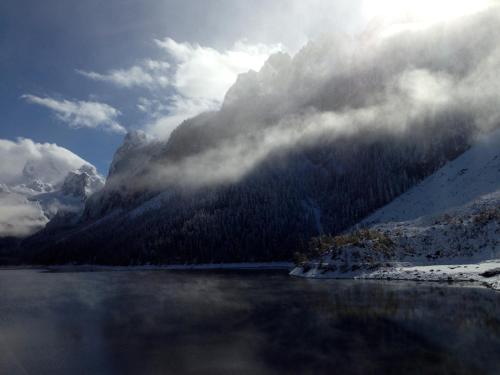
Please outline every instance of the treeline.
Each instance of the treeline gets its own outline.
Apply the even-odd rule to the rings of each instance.
[[[382,132],[332,139],[324,138],[313,145],[280,151],[270,157],[251,173],[238,183],[192,191],[172,190],[160,197],[153,198],[160,193],[144,192],[143,196],[127,197],[125,203],[117,200],[103,218],[79,221],[76,226],[50,227],[24,242],[24,258],[33,263],[83,263],[125,265],[138,264],[207,263],[291,260],[295,252],[305,251],[311,237],[321,234],[337,234],[355,224],[372,212],[386,204],[468,148],[474,130],[465,123],[455,122],[446,126],[433,122],[402,133]],[[151,198],[159,200],[161,204],[135,211],[133,210]]]

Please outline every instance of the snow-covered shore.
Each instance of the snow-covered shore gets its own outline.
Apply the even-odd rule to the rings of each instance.
[[[370,228],[352,232],[333,238],[318,239],[317,253],[322,254],[311,259],[303,259],[302,265],[291,272],[292,276],[321,279],[327,278],[382,279],[451,282],[474,282],[500,291],[500,196],[497,192],[463,207],[452,210],[442,214],[399,223],[387,223],[375,225]]]
[[[319,238],[310,254],[305,254],[300,260],[302,267],[297,267],[291,272],[292,276],[322,279],[326,278],[387,279],[446,282],[471,282],[500,290],[500,130],[481,137],[471,149],[404,194],[363,221],[349,232],[336,237]]]
[[[373,270],[362,270],[346,272],[336,271],[329,271],[317,264],[307,269],[300,267],[295,268],[290,274],[291,276],[315,279],[356,279],[421,281],[434,282],[469,282],[491,288],[500,291],[500,259],[477,263],[463,264],[447,264],[414,266],[409,264],[397,264],[389,265]]]

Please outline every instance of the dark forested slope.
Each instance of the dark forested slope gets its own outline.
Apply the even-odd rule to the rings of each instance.
[[[477,133],[497,126],[499,117],[497,107],[498,91],[491,88],[500,59],[495,38],[490,38],[492,29],[500,25],[499,14],[480,14],[458,24],[421,31],[400,33],[389,37],[372,36],[373,40],[347,40],[340,38],[324,38],[307,46],[293,58],[285,54],[273,55],[261,71],[242,75],[228,93],[220,111],[203,114],[180,125],[167,140],[151,140],[138,133],[129,134],[113,161],[105,188],[88,200],[84,214],[71,222],[60,220],[24,242],[25,258],[32,262],[59,263],[143,264],[148,263],[257,261],[290,259],[293,253],[303,249],[311,237],[320,233],[335,234],[358,222],[467,150]],[[471,44],[471,37],[482,42]]]

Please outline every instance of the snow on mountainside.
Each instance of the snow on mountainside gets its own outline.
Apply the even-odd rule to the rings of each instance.
[[[104,178],[97,173],[95,167],[88,165],[84,165],[80,169],[68,173],[63,183],[49,192],[34,195],[28,198],[31,201],[38,202],[41,206],[46,217],[50,219],[54,217],[60,212],[78,212],[83,210],[85,202],[91,195],[103,188],[104,184]]]
[[[80,221],[59,231],[49,229],[23,242],[31,262],[44,263],[149,264],[240,262],[263,262],[290,259],[294,253],[306,250],[309,239],[322,233],[340,234],[468,150],[478,133],[491,130],[500,123],[498,76],[500,57],[496,30],[500,24],[500,11],[474,14],[463,20],[419,30],[397,33],[380,40],[368,40],[363,36],[329,36],[312,41],[293,57],[282,54],[273,55],[260,71],[243,74],[228,92],[221,110],[200,115],[181,123],[166,140],[151,141],[139,133],[130,133],[114,158],[104,189],[88,200]]]
[[[484,195],[495,192],[500,191],[500,130],[490,134],[481,136],[473,148],[428,178],[423,182],[364,220],[362,225],[393,221],[405,221],[442,212],[454,207],[462,206]]]
[[[21,139],[16,142],[0,140],[0,155],[5,162],[0,167],[0,237],[23,237],[33,234],[41,229],[54,217],[60,212],[74,212],[81,211],[87,198],[104,186],[104,178],[100,176],[95,167],[64,148],[51,144],[39,144],[25,139]]]
[[[23,237],[31,234],[41,229],[47,224],[49,220],[43,213],[41,206],[37,203],[28,200],[25,195],[11,192],[6,186],[0,187],[0,237]]]
[[[128,201],[132,201],[137,198],[135,195],[129,196],[122,191],[126,191],[125,186],[133,186],[134,182],[139,181],[135,174],[139,174],[150,164],[152,159],[157,155],[163,144],[155,140],[142,131],[132,131],[127,134],[123,143],[116,152],[109,169],[108,176],[105,186],[96,194],[89,201],[84,213],[84,217],[98,217],[104,213],[108,213],[121,206],[126,206]]]
[[[315,278],[388,278],[399,279],[480,281],[491,287],[500,288],[500,275],[498,271],[500,255],[500,130],[480,138],[470,150],[444,167],[415,187],[372,215],[360,224],[366,229],[356,230],[338,237],[318,239],[312,252],[317,255],[311,260],[301,258],[302,265],[293,271],[291,275]]]

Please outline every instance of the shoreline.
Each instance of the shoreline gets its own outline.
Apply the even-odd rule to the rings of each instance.
[[[30,265],[8,266],[0,266],[0,270],[39,270],[49,272],[116,272],[139,271],[183,271],[238,270],[248,271],[253,270],[257,271],[262,270],[285,270],[290,271],[296,266],[290,262],[264,262],[262,263],[233,263],[211,264],[189,265],[151,265],[129,266],[115,266],[93,265]]]
[[[336,279],[367,280],[429,282],[444,283],[468,283],[477,285],[495,290],[500,292],[500,260],[491,260],[486,262],[463,264],[415,265],[385,267],[372,271],[364,270],[342,273],[322,270],[318,267],[314,267],[304,273],[303,267],[298,267],[291,271],[290,275],[294,277],[319,280],[324,279]]]
[[[51,273],[76,272],[127,272],[156,271],[288,271],[289,277],[313,280],[356,280],[387,281],[409,281],[417,283],[428,283],[461,284],[461,286],[482,287],[500,292],[500,260],[492,260],[480,263],[443,265],[401,266],[385,267],[373,271],[361,270],[353,272],[326,272],[318,267],[313,268],[305,273],[301,267],[297,267],[291,262],[247,263],[207,264],[198,265],[118,266],[84,265],[58,265],[52,266],[34,265],[12,266],[0,266],[0,271],[30,270]],[[486,272],[491,272],[495,274],[489,277],[481,276]]]

